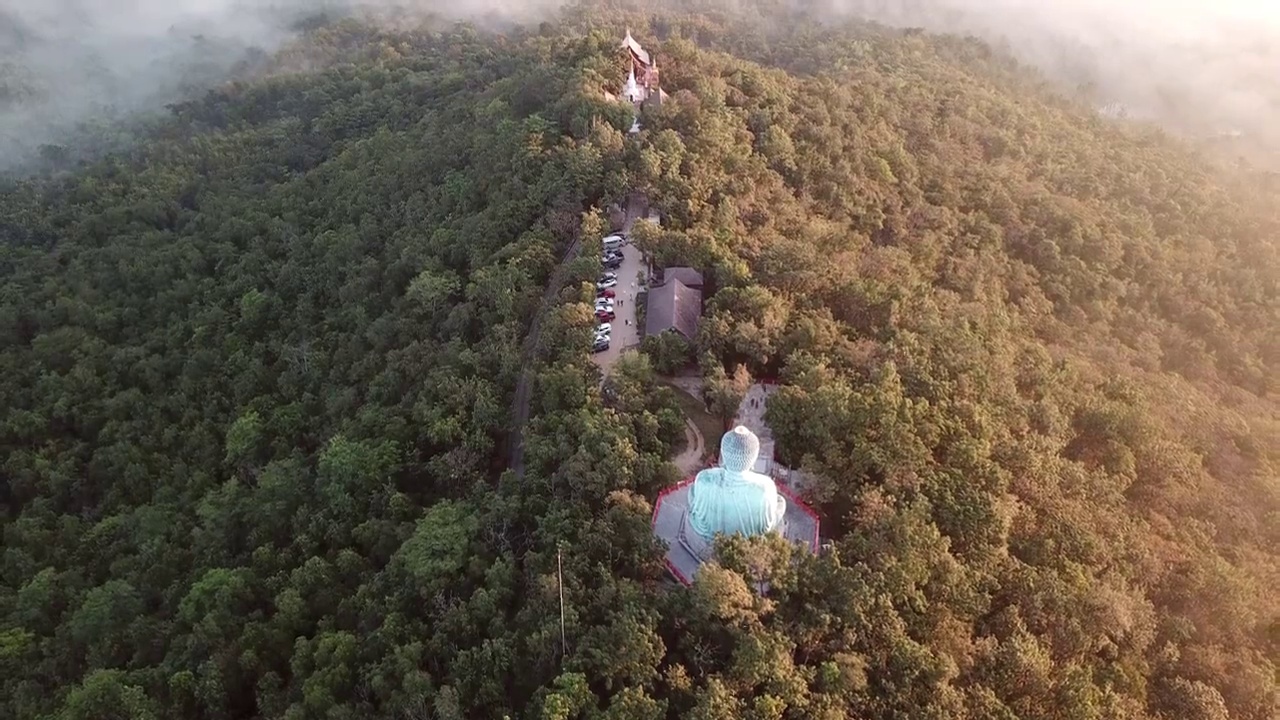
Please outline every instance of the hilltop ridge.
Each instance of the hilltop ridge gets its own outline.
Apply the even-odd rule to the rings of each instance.
[[[1275,198],[1161,133],[1107,121],[980,42],[862,25],[752,24],[772,3],[735,13],[584,2],[544,25],[494,32],[459,24],[390,30],[345,20],[316,27],[273,60],[273,71],[180,104],[130,152],[0,186],[0,507],[5,547],[0,569],[0,716],[20,718],[472,718],[1116,718],[1269,720],[1276,711],[1280,565],[1280,253]],[[688,405],[666,375],[700,375],[710,415],[739,405],[744,380],[777,380],[764,414],[781,460],[812,477],[803,494],[821,517],[826,551],[811,556],[776,540],[726,540],[689,590],[670,584],[650,524],[653,499],[675,482]],[[591,356],[594,288],[609,207],[645,194],[663,224],[640,223],[630,239],[656,267],[694,267],[708,282],[696,338],[621,356],[604,391]],[[664,97],[633,134],[633,108],[605,98],[627,74],[617,42],[627,26],[661,61]],[[513,422],[522,424],[522,476],[506,466]],[[529,389],[528,423],[511,413],[522,375]],[[521,353],[537,316],[538,353]],[[566,285],[542,302],[557,271]]]

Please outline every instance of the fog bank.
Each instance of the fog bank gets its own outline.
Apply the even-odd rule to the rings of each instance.
[[[288,35],[288,21],[297,15],[301,2],[252,3],[230,0],[11,0],[0,11],[0,168],[26,160],[42,143],[54,142],[86,130],[84,123],[108,124],[141,109],[157,109],[194,88],[206,87],[222,79],[255,48],[273,49]]]
[[[275,50],[297,34],[298,23],[316,16],[397,10],[448,17],[498,13],[517,19],[559,4],[557,0],[461,0],[441,4],[426,0],[8,0],[0,5],[0,171],[32,159],[42,145],[91,136],[94,143],[112,144],[113,136],[125,132],[120,122],[142,111],[153,110],[226,80],[240,63]]]
[[[857,16],[896,26],[972,35],[1009,50],[1019,59],[1038,68],[1070,90],[1083,92],[1097,104],[1120,103],[1135,117],[1154,120],[1192,136],[1239,135],[1280,148],[1280,4],[1280,0],[946,0],[820,0],[834,15]]]
[[[1280,0],[810,0],[786,0],[777,4],[819,9],[833,20],[855,16],[891,25],[979,36],[1037,67],[1071,91],[1080,91],[1096,104],[1121,103],[1132,116],[1152,119],[1192,136],[1239,135],[1254,144],[1280,148]],[[298,22],[311,15],[394,9],[453,17],[495,15],[521,21],[537,20],[567,0],[87,0],[7,0],[0,7],[0,170],[30,158],[43,143],[62,142],[91,122],[115,132],[113,122],[141,110],[153,110],[227,78],[245,58],[272,52],[294,35]]]

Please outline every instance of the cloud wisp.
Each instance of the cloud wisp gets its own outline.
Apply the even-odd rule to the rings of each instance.
[[[1191,135],[1237,134],[1280,149],[1280,3],[1275,0],[861,0],[791,0],[833,18],[860,17],[895,26],[974,35],[1006,49],[1070,89],[1080,89],[1099,104],[1122,103],[1134,116],[1149,118]],[[488,16],[527,21],[545,17],[567,0],[230,0],[10,0],[0,8],[0,171],[31,158],[43,143],[62,142],[89,123],[106,127],[141,110],[154,109],[223,80],[254,48],[270,52],[295,35],[298,19],[319,13],[340,14],[354,10],[398,11],[384,15]]]
[[[997,45],[1071,89],[1082,90],[1099,104],[1121,103],[1136,117],[1154,120],[1191,135],[1239,134],[1269,140],[1280,148],[1280,14],[1280,3],[1273,0],[952,0],[819,0],[835,15],[856,16],[899,27],[920,27],[931,31],[970,34]]]

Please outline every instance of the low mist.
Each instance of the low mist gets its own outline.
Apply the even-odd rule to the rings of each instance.
[[[293,11],[281,3],[248,3],[231,0],[130,0],[126,3],[95,0],[12,0],[0,9],[0,168],[24,162],[41,144],[62,141],[77,135],[110,136],[113,124],[142,109],[156,109],[194,89],[208,86],[224,78],[256,48],[272,49],[287,36],[288,23],[303,3],[295,2]]]
[[[448,17],[501,13],[516,18],[560,4],[554,0],[463,0],[439,4],[426,0],[10,0],[0,5],[0,172],[36,158],[45,144],[62,143],[115,146],[128,143],[128,127],[140,112],[153,111],[224,81],[250,60],[263,57],[297,35],[299,26],[316,17],[393,10]]]
[[[1246,143],[1259,155],[1280,145],[1280,0],[793,0],[793,6],[820,7],[833,18],[861,17],[894,26],[976,35],[1038,67],[1070,92],[1081,93],[1094,104],[1131,117],[1154,120],[1190,137],[1230,139]],[[230,0],[8,0],[0,9],[0,171],[39,156],[42,144],[73,142],[77,136],[108,143],[139,111],[154,110],[227,79],[249,59],[274,51],[309,17],[375,8],[395,8],[454,17],[499,13],[517,20],[532,20],[565,2],[558,0]]]
[[[1242,138],[1280,147],[1280,3],[1275,0],[890,0],[819,0],[836,14],[868,18],[890,25],[973,35],[1005,48],[1021,60],[1035,66],[1070,91],[1080,92],[1098,104],[1135,118],[1161,122],[1176,131],[1197,138]]]

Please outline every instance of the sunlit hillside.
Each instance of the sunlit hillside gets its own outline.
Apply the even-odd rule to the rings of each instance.
[[[1280,204],[1247,173],[1216,164],[1169,132],[1099,117],[1096,107],[980,40],[786,14],[770,0],[723,4],[589,0],[524,28],[320,18],[245,76],[170,107],[123,150],[90,162],[48,151],[45,170],[0,185],[0,717],[25,719],[716,718],[1274,720],[1280,640]],[[817,553],[769,535],[719,540],[689,588],[673,580],[652,525],[656,498],[713,459],[717,433],[760,380],[776,383],[763,411],[781,462],[805,478],[792,490],[822,521]],[[613,339],[642,329],[651,274],[609,278],[606,232],[627,227],[628,262],[699,280],[693,318],[599,361],[616,299]],[[640,110],[620,100],[636,67],[628,28],[661,67]]]

